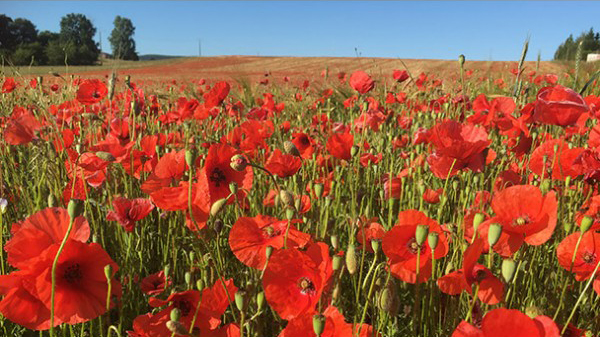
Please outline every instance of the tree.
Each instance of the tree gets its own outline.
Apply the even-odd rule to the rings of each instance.
[[[28,44],[36,42],[37,38],[38,32],[34,24],[30,21],[26,19],[22,18],[16,18],[9,26],[13,36],[15,45],[17,46],[21,44]]]
[[[75,65],[90,64],[94,64],[98,59],[100,52],[98,45],[93,39],[96,33],[96,29],[88,18],[82,14],[75,14],[71,13],[63,17],[60,22],[61,30],[59,35],[60,47],[63,51],[62,60],[67,59],[67,63]],[[57,49],[55,44],[49,43],[47,50],[47,55],[49,52],[53,55],[48,55],[49,60],[55,61],[60,58],[56,55]]]
[[[556,60],[575,60],[577,54],[577,50],[581,41],[582,44],[582,50],[581,57],[584,61],[589,53],[600,52],[600,34],[594,32],[592,27],[588,32],[584,32],[576,39],[574,39],[572,34],[558,47],[555,53],[554,58]]]
[[[113,55],[115,59],[132,60],[138,60],[138,56],[135,49],[135,42],[133,39],[135,28],[130,19],[119,16],[116,16],[114,23],[114,27],[109,38],[111,44]]]
[[[15,45],[13,32],[10,28],[13,21],[12,18],[0,13],[0,54],[7,56],[14,49]]]

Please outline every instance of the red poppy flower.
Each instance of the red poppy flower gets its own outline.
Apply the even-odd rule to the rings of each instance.
[[[369,252],[374,253],[371,243],[374,240],[382,240],[385,235],[385,230],[382,225],[377,222],[378,218],[377,217],[369,219],[361,217],[359,223],[360,228],[356,235],[357,242],[361,245],[366,241],[365,249]]]
[[[159,271],[159,272],[149,275],[141,280],[140,287],[143,292],[148,295],[158,295],[164,292],[166,286],[171,284],[171,281],[167,281],[167,276],[166,278],[163,270]]]
[[[112,202],[114,210],[107,213],[107,220],[112,221],[118,221],[120,225],[124,227],[127,232],[133,232],[136,222],[146,217],[154,208],[154,206],[150,200],[142,198],[132,199],[128,199],[120,197],[116,197]]]
[[[351,87],[355,90],[361,94],[365,94],[373,89],[375,85],[375,83],[368,74],[363,71],[358,70],[354,72],[351,76],[349,82]]]
[[[489,102],[484,94],[480,94],[473,102],[473,109],[476,113],[468,118],[468,121],[475,124],[481,124],[485,126],[493,126],[498,128],[501,130],[509,130],[513,125],[513,121],[516,121],[512,114],[516,107],[514,100],[510,97],[498,97]]]
[[[16,84],[13,77],[6,77],[3,83],[2,88],[2,93],[10,93],[16,88]]]
[[[231,229],[229,236],[229,242],[231,249],[234,254],[241,262],[250,267],[257,269],[264,269],[266,261],[266,248],[270,246],[277,250],[283,248],[287,237],[287,248],[304,247],[310,240],[310,235],[298,231],[294,225],[290,224],[288,229],[288,221],[262,215],[251,218],[249,217],[239,217]],[[295,220],[291,223],[299,223],[299,220]]]
[[[403,82],[409,78],[409,76],[406,70],[401,71],[399,70],[394,70],[393,73],[393,77],[396,82],[401,83]]]
[[[230,85],[225,81],[221,81],[216,83],[209,92],[204,94],[203,96],[205,100],[205,108],[210,109],[219,105],[222,103],[229,93],[230,89]]]
[[[560,332],[556,324],[548,316],[538,316],[533,319],[518,310],[499,308],[488,312],[482,321],[481,328],[475,327],[464,320],[459,324],[453,333],[451,337],[499,337],[503,336],[520,337],[560,337]]]
[[[295,156],[288,154],[283,154],[279,149],[275,149],[266,161],[265,168],[274,174],[282,178],[290,177],[297,173],[302,165],[302,160]]]
[[[583,152],[583,148],[569,148],[568,143],[560,139],[546,141],[534,150],[530,158],[529,165],[529,169],[538,176],[546,178],[551,178],[555,180],[563,180],[568,176],[575,178],[581,174],[581,165],[577,165],[575,161]]]
[[[551,191],[544,196],[538,187],[530,185],[515,185],[507,188],[499,192],[494,196],[491,204],[496,216],[481,224],[478,231],[487,238],[487,231],[491,223],[499,223],[502,227],[502,233],[500,239],[493,248],[497,252],[503,256],[510,256],[519,249],[523,242],[533,245],[540,245],[546,242],[552,235],[556,226],[557,216],[557,202],[555,192]]]
[[[330,136],[327,141],[326,146],[327,150],[335,157],[339,159],[347,160],[351,160],[351,149],[354,144],[354,138],[353,134],[345,132],[347,133],[336,133]]]
[[[330,306],[324,310],[323,315],[325,317],[324,330],[320,337],[347,337],[351,336],[366,337],[374,336],[373,329],[369,324],[354,325],[351,323],[346,323],[344,316],[339,311],[336,307]],[[286,327],[279,335],[279,337],[316,337],[313,327],[313,313],[309,313],[289,321]]]
[[[581,281],[589,279],[600,260],[600,233],[592,231],[587,231],[582,237],[578,247],[572,267],[571,264],[577,243],[581,234],[580,232],[573,233],[565,238],[557,247],[557,255],[559,263],[565,270],[573,272],[577,281]],[[600,276],[596,275],[592,285],[594,289],[600,296]]]
[[[206,158],[203,172],[207,179],[211,204],[220,199],[225,198],[230,194],[229,184],[234,181],[240,189],[250,190],[252,186],[253,176],[253,171],[251,167],[247,167],[241,171],[236,171],[231,168],[230,164],[232,156],[239,153],[234,148],[228,145],[219,143],[211,145]]]
[[[153,171],[157,177],[161,179],[175,180],[179,180],[187,170],[187,165],[185,159],[185,150],[181,150],[177,152],[170,152],[161,157]]]
[[[106,85],[98,79],[85,79],[79,86],[77,93],[77,99],[81,104],[88,105],[94,104],[100,101],[107,95],[108,91]]]
[[[579,117],[583,114],[589,112],[589,108],[583,98],[577,93],[571,89],[558,85],[553,87],[547,87],[543,88],[538,92],[535,104],[535,109],[533,117],[536,121],[545,124],[564,126],[572,125],[576,123]]]
[[[430,204],[436,204],[440,202],[440,196],[443,192],[443,188],[438,188],[440,189],[435,190],[428,188],[427,188],[423,194],[423,200],[426,202]]]
[[[8,144],[15,145],[27,144],[36,138],[36,133],[42,126],[40,122],[34,117],[32,113],[26,110],[18,110],[16,108],[12,115],[9,119],[3,131],[4,138]]]
[[[464,291],[471,295],[472,291],[472,285],[475,283],[479,284],[477,297],[484,303],[492,305],[499,303],[503,297],[504,288],[503,284],[498,278],[493,275],[491,271],[484,266],[476,263],[483,251],[484,247],[484,239],[478,238],[465,250],[462,268],[456,271],[450,273],[438,279],[437,284],[442,292],[451,295],[458,295]]]
[[[263,286],[267,301],[282,319],[290,320],[303,315],[313,313],[316,305],[319,301],[323,292],[330,286],[331,277],[333,273],[331,259],[328,252],[328,246],[323,243],[316,243],[309,246],[305,252],[293,248],[280,250],[273,253],[266,268],[263,279]]]
[[[35,260],[48,248],[52,245],[61,243],[67,231],[70,222],[70,218],[66,209],[62,208],[46,208],[30,216],[21,223],[18,231],[14,233],[12,238],[5,244],[4,248],[7,253],[7,261],[14,267],[20,269],[24,269],[28,267],[31,261]],[[83,217],[77,217],[74,222],[69,238],[76,241],[85,242],[89,239],[90,233],[90,228],[87,220]]]
[[[402,190],[402,180],[400,176],[392,177],[391,178],[389,174],[385,174],[381,180],[383,184],[385,197],[387,199],[400,199]]]
[[[427,241],[419,248],[416,239],[416,230],[418,225],[423,225],[428,226],[430,233],[438,233],[439,237],[439,242],[434,252],[434,256],[437,260],[443,257],[448,253],[448,246],[447,239],[442,229],[436,221],[427,217],[424,213],[416,210],[407,210],[399,213],[398,218],[398,222],[391,230],[387,232],[382,241],[382,247],[384,254],[388,257],[392,275],[408,283],[424,282],[428,279],[431,273],[431,264],[432,252]],[[417,255],[420,249],[419,268],[419,279],[416,278],[417,262]]]
[[[587,216],[593,219],[593,223],[589,230],[596,231],[600,230],[600,196],[593,196],[593,197],[585,201],[583,205],[580,208],[575,217],[577,225],[581,226],[582,219]]]

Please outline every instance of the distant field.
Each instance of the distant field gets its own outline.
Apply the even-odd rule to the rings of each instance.
[[[350,73],[359,69],[367,71],[376,78],[389,77],[394,69],[407,69],[413,76],[417,76],[422,72],[439,79],[448,80],[455,80],[458,73],[458,64],[456,60],[398,59],[373,58],[311,57],[270,57],[248,56],[219,56],[217,57],[197,57],[144,61],[123,61],[107,60],[103,65],[93,66],[55,66],[3,68],[3,72],[9,75],[43,75],[54,72],[80,75],[84,77],[103,77],[115,71],[120,75],[130,75],[138,80],[161,80],[194,81],[203,78],[214,80],[234,80],[239,79],[260,80],[268,73],[271,80],[280,81],[287,75],[294,81],[321,79],[322,72],[327,68],[330,77],[335,77],[340,72]],[[465,65],[466,70],[472,70],[475,77],[487,76],[511,78],[510,70],[517,67],[517,61],[468,61]],[[539,64],[539,74],[551,73],[561,75],[574,66],[570,64],[545,61]],[[525,73],[536,70],[536,62],[526,62]]]

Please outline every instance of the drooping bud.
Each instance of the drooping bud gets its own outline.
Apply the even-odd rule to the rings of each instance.
[[[429,232],[429,226],[425,225],[418,225],[416,229],[415,235],[416,241],[419,246],[422,246],[426,240]]]
[[[288,207],[294,207],[294,198],[292,194],[286,190],[282,189],[279,193],[280,199],[281,202]]]
[[[105,278],[106,276],[107,281],[110,281],[112,278],[113,272],[112,266],[111,264],[107,264],[104,268]]]
[[[111,162],[117,161],[116,160],[116,159],[111,153],[102,151],[99,151],[95,153],[96,156],[104,161]]]
[[[198,152],[196,148],[190,148],[192,149],[187,149],[185,153],[185,159],[187,164],[191,169],[194,165],[197,157]]]
[[[166,324],[167,327],[169,331],[170,331],[176,335],[182,335],[186,336],[189,335],[185,328],[185,327],[181,322],[169,320]]]
[[[476,213],[473,219],[473,228],[474,232],[476,232],[480,224],[484,221],[485,217],[484,214],[480,213]]]
[[[256,299],[257,307],[259,311],[263,309],[264,308],[265,298],[265,293],[262,291],[257,294]]]
[[[395,315],[399,308],[399,302],[398,297],[396,291],[396,287],[392,280],[384,287],[379,296],[378,305],[379,309],[391,315]]]
[[[243,155],[238,154],[231,157],[230,165],[233,170],[237,171],[241,171],[245,169],[248,165],[249,164],[247,160]]]
[[[265,249],[265,251],[266,259],[269,260],[273,253],[274,249],[272,246],[267,246]]]
[[[313,186],[315,195],[317,198],[321,198],[323,194],[324,190],[324,185],[321,183],[317,183],[313,184]]]
[[[354,157],[357,155],[360,149],[357,145],[353,145],[351,148],[351,156]]]
[[[490,225],[488,232],[488,242],[491,248],[492,247],[498,242],[498,241],[502,233],[502,227],[499,223],[495,223]]]
[[[71,199],[68,204],[68,213],[71,219],[75,219],[76,218],[82,214],[84,209],[84,204],[83,200],[75,199]]]
[[[345,257],[346,267],[350,275],[354,275],[356,273],[357,269],[357,258],[355,249],[354,244],[349,244],[347,250]]]
[[[290,221],[294,218],[295,210],[294,208],[288,207],[286,209],[285,215],[286,213],[286,218],[289,222]]]
[[[223,198],[218,200],[211,206],[210,213],[210,215],[214,217],[215,216],[219,214],[224,208],[227,202],[227,198]]]
[[[49,194],[48,197],[48,207],[57,207],[57,200],[54,194]],[[5,200],[7,199],[2,199]],[[0,202],[1,204],[1,200]]]
[[[461,68],[464,66],[466,60],[464,55],[462,53],[458,58],[459,64]]]
[[[339,246],[339,238],[336,234],[332,234],[334,235],[331,235],[331,244],[334,251],[337,251]]]
[[[293,142],[289,141],[285,141],[283,145],[284,145],[284,148],[285,152],[291,155],[298,157],[302,156],[301,155],[299,151]]]
[[[192,276],[191,272],[187,271],[184,276],[185,282],[189,289],[192,285]]]
[[[338,255],[334,255],[332,261],[332,269],[335,271],[339,270],[341,268],[342,262],[342,257]]]
[[[238,184],[235,182],[231,182],[229,185],[229,189],[231,194],[233,195],[237,194],[238,190]]]
[[[223,226],[224,225],[222,220],[218,219],[216,219],[213,224],[213,231],[214,229],[215,233],[220,234],[221,230],[222,230]]]
[[[580,230],[582,234],[587,232],[591,227],[593,225],[594,221],[591,217],[587,216],[586,216],[581,220]]]
[[[502,261],[502,264],[501,269],[502,275],[506,283],[510,283],[513,279],[515,275],[517,269],[517,265],[515,261],[513,259],[507,258]]]
[[[173,308],[170,312],[170,320],[176,322],[180,321],[181,313],[180,309],[176,308]]]
[[[319,337],[321,336],[325,328],[326,319],[324,318],[326,317],[321,314],[317,314],[313,316],[313,329],[316,336]]]
[[[439,242],[439,234],[436,232],[432,232],[428,234],[428,244],[432,251],[436,249]]]
[[[379,239],[372,239],[371,242],[371,247],[375,253],[376,254],[378,253],[381,247],[381,240]]]
[[[244,312],[246,308],[246,291],[242,289],[239,289],[235,294],[235,303],[237,308],[240,312]]]

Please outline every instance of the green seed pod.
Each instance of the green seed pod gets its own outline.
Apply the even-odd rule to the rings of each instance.
[[[294,217],[295,211],[295,209],[290,207],[286,207],[286,212],[285,212],[287,221],[291,221]]]
[[[192,276],[191,272],[187,271],[184,276],[185,282],[188,287],[191,287],[192,285]]]
[[[473,226],[474,232],[476,232],[480,224],[484,221],[485,217],[484,214],[480,213],[476,213],[473,219]]]
[[[229,185],[229,189],[231,194],[233,195],[237,194],[238,190],[238,184],[235,182],[231,182]]]
[[[299,151],[293,142],[289,141],[285,141],[283,145],[285,152],[289,154],[297,157],[301,157],[301,155]]]
[[[326,321],[325,316],[324,316],[320,314],[317,314],[313,316],[313,330],[317,337],[321,336],[325,328]]]
[[[265,250],[265,254],[268,261],[269,260],[273,253],[274,249],[272,246],[267,246]]]
[[[354,275],[356,273],[357,269],[357,258],[355,249],[354,244],[349,244],[347,250],[345,257],[346,267],[350,275]]]
[[[259,311],[263,309],[264,308],[265,298],[265,293],[262,291],[256,295],[256,299],[257,307]]]
[[[223,198],[218,200],[211,206],[210,213],[210,215],[214,217],[215,216],[219,214],[225,207],[227,202],[227,198]]]
[[[111,162],[117,161],[116,160],[116,159],[111,153],[102,151],[99,151],[95,153],[96,156],[104,161]]]
[[[49,194],[48,197],[48,207],[57,207],[57,201],[56,197],[52,194]]]
[[[586,216],[582,219],[581,223],[580,228],[581,233],[585,233],[590,229],[594,222],[593,218],[589,217],[590,216]]]
[[[317,198],[321,198],[323,194],[324,190],[324,185],[321,183],[315,183],[313,186],[315,195]]]
[[[185,151],[185,158],[187,165],[191,168],[193,168],[197,157],[198,152],[196,148],[192,148]]]
[[[178,322],[181,316],[181,312],[180,309],[176,308],[173,308],[170,312],[170,319],[171,321]]]
[[[428,235],[429,230],[429,226],[425,225],[418,225],[416,229],[415,235],[416,241],[419,246],[422,246],[426,240]]]
[[[432,232],[428,234],[428,244],[432,251],[436,249],[439,242],[439,234],[436,232]]]
[[[202,291],[204,288],[205,283],[204,282],[202,279],[198,279],[196,282],[196,288],[198,291]]]
[[[68,213],[71,219],[74,219],[83,214],[84,208],[84,204],[83,200],[75,199],[71,199],[68,204]]]
[[[241,171],[245,169],[248,165],[249,164],[247,160],[244,156],[238,154],[231,157],[231,161],[230,164],[231,168],[235,170],[236,171]]]
[[[332,269],[335,271],[339,270],[342,264],[342,257],[338,255],[334,255],[332,261]]]
[[[245,290],[241,289],[235,293],[235,302],[237,309],[241,312],[245,312],[246,306],[246,300],[247,294]]]
[[[502,268],[501,266],[502,275],[506,283],[510,283],[513,279],[515,275],[517,269],[517,265],[515,261],[513,259],[507,258],[502,261]]]
[[[112,265],[108,264],[104,267],[105,278],[106,276],[107,281],[110,281],[112,278],[113,272]]]
[[[498,241],[502,233],[502,227],[499,223],[495,223],[490,225],[488,232],[488,240],[490,247],[493,247]]]

